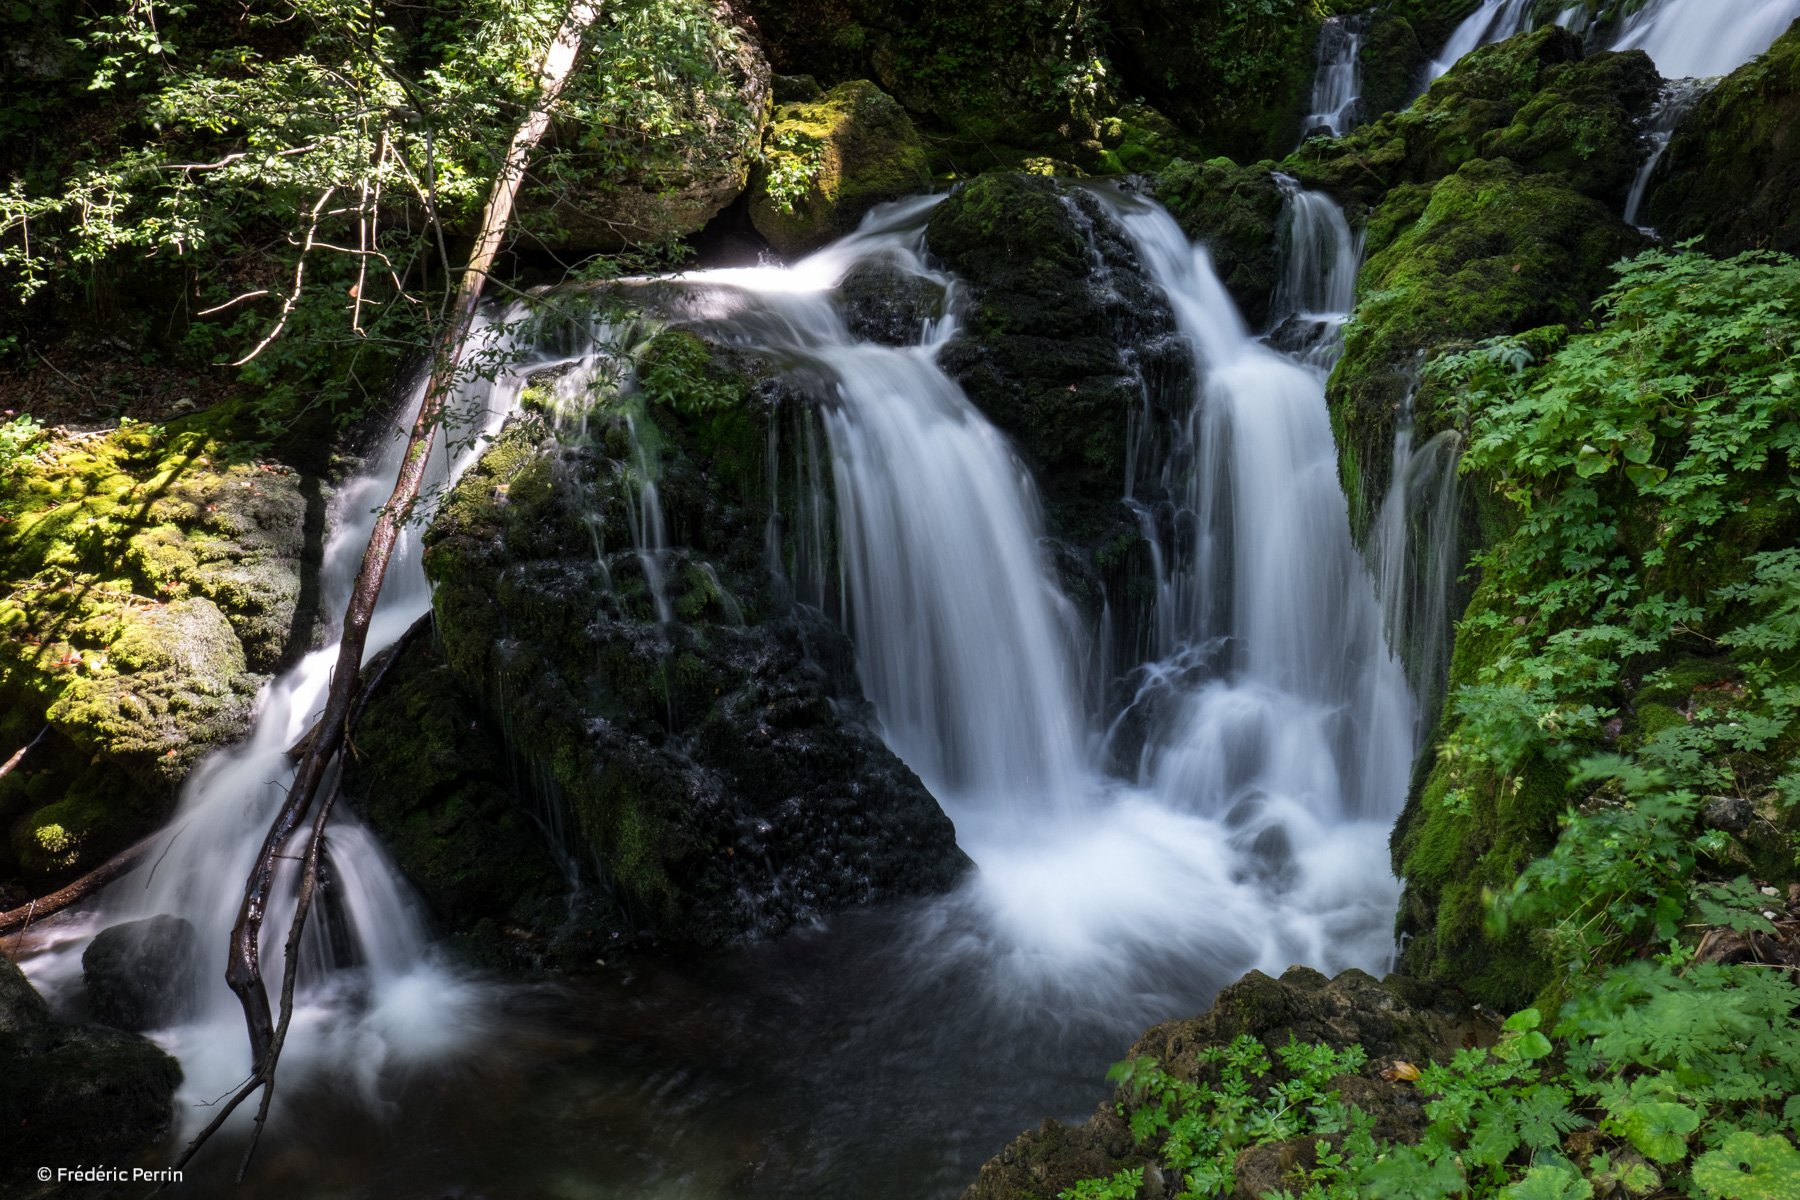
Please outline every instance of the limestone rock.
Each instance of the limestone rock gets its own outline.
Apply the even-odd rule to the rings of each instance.
[[[201,949],[197,932],[191,923],[175,916],[163,915],[112,926],[98,934],[83,953],[83,979],[91,1018],[102,1025],[137,1032],[165,1027],[189,1015],[194,1001],[192,984],[197,975]]]
[[[808,252],[854,229],[865,213],[876,204],[926,190],[929,184],[924,145],[905,110],[872,82],[861,80],[837,85],[814,101],[779,104],[768,132],[768,165],[760,174],[749,205],[754,227],[781,253],[792,255]]]

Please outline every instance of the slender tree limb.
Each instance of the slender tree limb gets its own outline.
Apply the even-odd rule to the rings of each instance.
[[[537,103],[516,133],[491,192],[474,250],[458,287],[451,322],[443,329],[392,494],[376,519],[346,610],[337,663],[316,737],[299,764],[285,800],[272,823],[245,886],[243,902],[231,935],[226,980],[242,1005],[254,1061],[253,1076],[181,1156],[186,1163],[240,1103],[260,1089],[263,1093],[255,1128],[239,1173],[240,1179],[266,1120],[278,1059],[291,1018],[301,936],[315,889],[325,827],[338,792],[334,783],[314,821],[295,919],[290,927],[279,1025],[273,1018],[260,964],[260,938],[282,850],[310,808],[351,726],[368,630],[395,541],[418,496],[440,417],[457,384],[460,359],[485,283],[507,228],[529,157],[549,124],[550,110],[573,68],[584,30],[599,15],[595,0],[574,0],[539,67]]]
[[[145,839],[58,891],[33,901],[28,905],[0,913],[0,935],[23,927],[27,920],[49,916],[94,894],[138,864],[157,841],[158,834]]]
[[[47,724],[33,739],[7,759],[0,767],[0,779],[4,777],[11,772],[30,750],[36,747],[48,733],[50,728]]]

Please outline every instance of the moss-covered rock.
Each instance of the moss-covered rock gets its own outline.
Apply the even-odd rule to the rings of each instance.
[[[1135,489],[1139,502],[1153,506],[1164,500],[1149,465],[1158,460],[1158,441],[1192,402],[1192,364],[1164,297],[1145,277],[1129,243],[1087,190],[1021,174],[988,174],[964,186],[932,212],[927,243],[963,280],[971,299],[959,336],[941,353],[940,362],[978,408],[1013,439],[1039,485],[1066,593],[1095,619],[1109,605],[1122,646],[1135,646],[1135,622],[1154,586],[1138,511],[1125,503],[1128,470],[1142,469]]]
[[[1401,408],[1410,400],[1423,438],[1455,422],[1454,402],[1440,387],[1421,383],[1420,370],[1429,357],[1448,347],[1556,324],[1572,330],[1590,317],[1592,302],[1612,284],[1612,264],[1647,243],[1611,210],[1569,186],[1557,175],[1524,173],[1508,160],[1472,160],[1429,187],[1408,184],[1393,189],[1370,216],[1367,239],[1370,252],[1359,279],[1360,301],[1346,335],[1345,351],[1328,384],[1328,400],[1340,451],[1341,474],[1358,537],[1365,533],[1387,489],[1395,427]]]
[[[948,821],[914,775],[882,744],[856,682],[849,640],[814,610],[794,606],[768,568],[769,502],[765,464],[771,425],[789,418],[800,400],[727,364],[691,333],[669,330],[640,352],[636,387],[565,395],[546,385],[527,402],[568,419],[559,438],[542,415],[516,422],[448,496],[426,538],[445,662],[485,715],[461,709],[437,673],[420,674],[383,703],[408,715],[389,717],[383,759],[399,770],[421,761],[438,777],[386,815],[370,786],[373,820],[417,826],[417,848],[401,855],[431,890],[448,897],[474,854],[438,831],[466,810],[493,824],[501,810],[483,799],[495,770],[448,750],[464,719],[495,723],[542,803],[563,822],[564,851],[581,863],[600,863],[602,887],[637,926],[674,941],[705,945],[784,930],[806,915],[951,886],[967,866]],[[442,898],[466,914],[508,898],[518,883],[482,866],[480,905]],[[654,503],[666,543],[639,546]]]
[[[9,1164],[119,1163],[163,1138],[171,1125],[174,1093],[183,1076],[177,1061],[140,1036],[105,1027],[77,1025],[54,1019],[17,966],[0,952],[0,1153]],[[25,1194],[27,1176],[20,1176],[18,1194]]]
[[[357,753],[346,768],[345,792],[448,932],[465,935],[485,919],[529,929],[536,923],[543,901],[566,894],[567,882],[547,843],[545,831],[519,793],[521,782],[493,720],[472,700],[426,638],[405,646],[364,716],[355,737]]]
[[[0,602],[0,735],[9,753],[48,725],[50,732],[17,773],[0,782],[0,817],[8,837],[0,856],[0,881],[18,871],[39,883],[93,866],[154,826],[189,770],[209,750],[237,739],[249,725],[253,695],[267,676],[312,646],[317,633],[317,587],[307,587],[322,544],[324,496],[320,481],[273,462],[229,461],[232,413],[225,411],[161,426],[130,425],[108,433],[76,435],[54,430],[33,447],[36,456],[0,481],[0,573],[8,592]]]
[[[1775,42],[1768,52],[1732,73],[1704,99],[1676,131],[1645,208],[1646,219],[1669,240],[1677,242],[1703,236],[1706,250],[1720,255],[1758,248],[1800,252],[1800,28],[1798,24]]]
[[[570,153],[553,174],[532,178],[523,189],[514,228],[523,240],[563,252],[588,253],[658,245],[695,233],[741,196],[759,159],[771,96],[771,70],[760,43],[730,6],[700,0],[683,0],[601,13],[594,53],[613,58],[615,69],[581,72],[564,93],[565,116],[547,133],[546,142]]]
[[[1386,114],[1342,139],[1309,143],[1283,165],[1309,185],[1373,205],[1399,183],[1431,183],[1475,159],[1509,158],[1526,174],[1557,172],[1573,189],[1611,204],[1622,203],[1638,166],[1648,154],[1637,125],[1656,100],[1662,84],[1649,57],[1638,51],[1586,55],[1580,38],[1551,25],[1471,52],[1406,110]]]
[[[757,230],[784,254],[805,253],[851,231],[873,205],[929,188],[925,149],[905,110],[872,82],[861,80],[841,84],[813,101],[778,105],[766,137],[765,165],[750,199],[750,216]]]
[[[1273,1063],[1291,1038],[1340,1050],[1359,1044],[1369,1055],[1362,1072],[1332,1080],[1341,1097],[1375,1118],[1375,1136],[1402,1142],[1418,1140],[1425,1118],[1408,1085],[1385,1081],[1380,1074],[1398,1058],[1415,1064],[1445,1062],[1466,1045],[1493,1045],[1499,1029],[1444,990],[1396,975],[1379,982],[1362,971],[1349,970],[1332,979],[1305,967],[1292,967],[1277,980],[1254,970],[1220,992],[1212,1008],[1193,1018],[1169,1021],[1146,1032],[1125,1055],[1126,1059],[1152,1058],[1175,1079],[1217,1085],[1219,1067],[1201,1060],[1202,1053],[1245,1035],[1261,1042]],[[1137,1089],[1122,1087],[1084,1123],[1075,1127],[1047,1118],[1038,1130],[1024,1133],[984,1166],[961,1200],[1035,1200],[1059,1195],[1083,1179],[1106,1178],[1119,1171],[1146,1168],[1147,1194],[1174,1194],[1149,1181],[1181,1178],[1177,1169],[1164,1170],[1152,1148],[1138,1145],[1128,1121],[1145,1097]],[[1307,1139],[1252,1148],[1237,1157],[1235,1197],[1262,1196],[1297,1184],[1290,1171],[1312,1165],[1313,1144]],[[1279,1065],[1256,1085],[1259,1097],[1288,1078]]]
[[[1273,178],[1277,165],[1269,161],[1242,168],[1222,157],[1200,164],[1176,160],[1160,172],[1155,179],[1155,195],[1190,237],[1207,243],[1215,270],[1253,329],[1264,326],[1281,267],[1281,220],[1287,200]]]

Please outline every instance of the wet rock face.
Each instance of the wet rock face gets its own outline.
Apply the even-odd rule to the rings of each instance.
[[[1645,218],[1673,244],[1699,235],[1708,253],[1733,254],[1752,249],[1769,249],[1789,253],[1800,251],[1800,30],[1790,29],[1763,55],[1730,74],[1677,129],[1646,205]]]
[[[190,922],[178,917],[161,915],[147,919],[112,926],[95,937],[83,954],[83,979],[91,1017],[100,1024],[135,1032],[166,1027],[189,1015],[194,1001],[192,986],[199,966],[200,950],[198,934]]]
[[[926,322],[943,316],[945,291],[930,281],[903,271],[896,264],[877,259],[860,263],[847,274],[838,287],[837,300],[846,326],[854,337],[894,346],[918,345]]]
[[[11,1165],[54,1161],[53,1156],[70,1155],[70,1163],[125,1160],[166,1135],[173,1117],[173,1095],[183,1076],[176,1060],[142,1037],[111,1028],[78,1025],[55,1020],[17,966],[0,953],[0,1158]]]
[[[849,640],[817,611],[793,604],[768,570],[768,428],[786,411],[688,334],[664,334],[677,342],[645,353],[638,393],[602,400],[559,438],[539,416],[517,422],[459,482],[428,533],[427,571],[437,584],[435,607],[445,669],[472,703],[460,709],[421,673],[372,710],[363,736],[376,758],[361,801],[379,828],[405,827],[395,844],[402,867],[458,919],[503,918],[545,888],[544,873],[505,848],[477,869],[505,815],[488,802],[498,770],[468,771],[461,721],[495,729],[517,768],[517,802],[539,807],[558,850],[615,897],[622,918],[665,939],[703,945],[782,932],[801,918],[895,896],[948,890],[968,866],[937,803],[873,731],[873,710],[861,696]],[[668,548],[647,557],[634,548],[633,523],[645,520],[644,478],[652,476]],[[406,779],[415,760],[444,778],[428,785]]]
[[[1286,199],[1273,179],[1276,164],[1266,162],[1242,168],[1225,158],[1199,164],[1179,161],[1164,169],[1155,179],[1155,195],[1191,238],[1205,242],[1218,275],[1252,328],[1263,328],[1279,277],[1281,225]]]
[[[1154,471],[1167,448],[1159,440],[1192,405],[1191,357],[1177,337],[1166,298],[1148,282],[1129,242],[1089,192],[1038,176],[995,173],[970,182],[932,211],[928,246],[962,279],[968,298],[959,334],[939,360],[978,408],[1012,438],[1038,484],[1066,593],[1093,618],[1110,604],[1123,646],[1136,645],[1130,614],[1138,611],[1149,564],[1138,513],[1124,503],[1128,471],[1136,469],[1139,500],[1154,506],[1162,501]]]
[[[1147,1031],[1123,1057],[1155,1059],[1164,1071],[1182,1080],[1217,1082],[1218,1066],[1200,1061],[1202,1051],[1248,1035],[1263,1043],[1273,1064],[1281,1062],[1273,1052],[1293,1038],[1338,1049],[1360,1044],[1369,1055],[1362,1072],[1333,1080],[1343,1099],[1376,1116],[1375,1136],[1398,1141],[1416,1140],[1426,1123],[1422,1108],[1408,1085],[1384,1081],[1380,1074],[1398,1059],[1413,1063],[1446,1062],[1462,1047],[1494,1044],[1500,1028],[1434,987],[1393,975],[1382,981],[1353,969],[1331,979],[1306,967],[1292,967],[1277,980],[1254,971],[1222,990],[1212,1008],[1191,1019],[1171,1021]],[[982,1169],[961,1200],[1015,1200],[1056,1195],[1085,1178],[1103,1178],[1121,1170],[1145,1168],[1145,1196],[1174,1197],[1184,1189],[1179,1174],[1136,1145],[1128,1122],[1137,1102],[1133,1091],[1122,1088],[1079,1127],[1048,1118],[1038,1130],[1023,1133]],[[1293,1184],[1287,1173],[1313,1165],[1313,1138],[1252,1148],[1240,1154],[1234,1170],[1239,1182],[1234,1196],[1248,1200]],[[1257,1087],[1265,1089],[1286,1079],[1279,1065]]]

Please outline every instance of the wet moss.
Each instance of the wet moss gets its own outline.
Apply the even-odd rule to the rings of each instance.
[[[1551,175],[1527,175],[1508,160],[1475,160],[1430,187],[1404,186],[1391,193],[1370,217],[1371,252],[1359,278],[1359,303],[1346,334],[1345,351],[1328,384],[1328,401],[1342,454],[1340,466],[1357,536],[1363,537],[1387,489],[1395,427],[1402,405],[1412,402],[1421,439],[1456,423],[1455,399],[1440,387],[1421,383],[1421,367],[1436,354],[1486,338],[1550,325],[1574,329],[1590,318],[1592,302],[1612,284],[1614,263],[1646,242],[1607,208]]]
[[[1215,270],[1253,328],[1263,328],[1279,274],[1281,258],[1280,234],[1285,198],[1272,177],[1277,165],[1267,161],[1245,168],[1223,157],[1199,164],[1178,160],[1163,169],[1155,179],[1155,197],[1169,210],[1189,237],[1206,242]]]
[[[1757,247],[1792,253],[1800,249],[1800,139],[1794,132],[1800,125],[1800,29],[1790,29],[1763,55],[1736,70],[1703,99],[1692,114],[1677,128],[1646,204],[1645,218],[1673,242],[1700,236],[1707,251],[1724,255]]]

